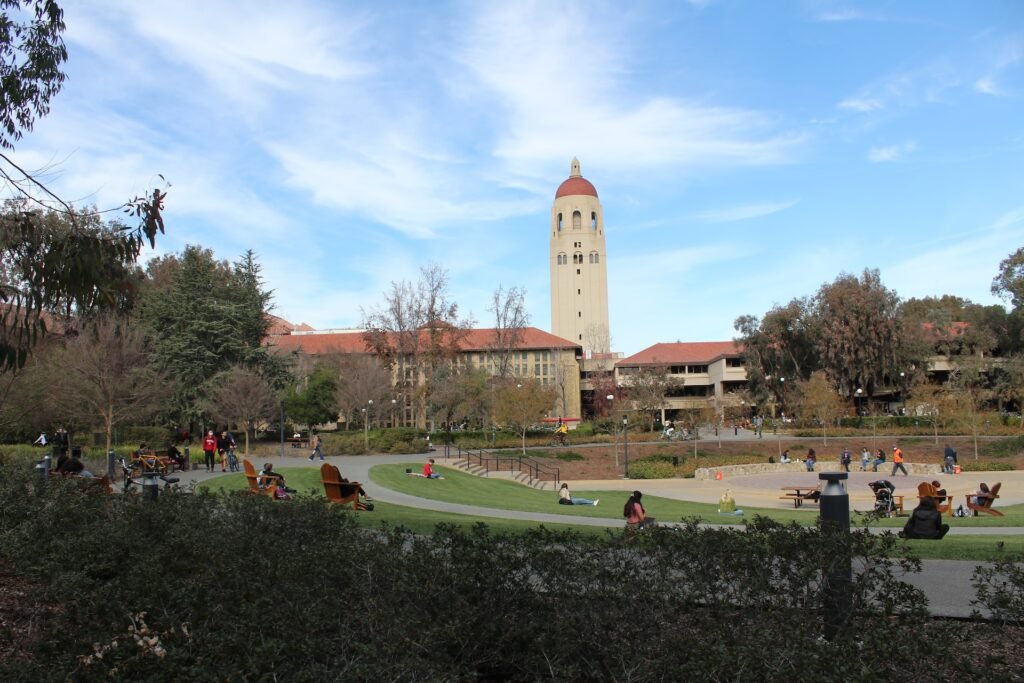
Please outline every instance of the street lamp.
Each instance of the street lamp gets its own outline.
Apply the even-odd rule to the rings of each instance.
[[[624,448],[624,478],[629,479],[628,470],[628,416],[624,411],[623,420]]]
[[[396,421],[396,411],[397,399],[391,399],[391,425],[393,428],[397,426]]]
[[[372,409],[373,401],[372,399],[368,400],[367,408],[363,408],[362,410],[364,414],[364,441],[366,450],[369,451],[368,429],[368,425],[370,417],[370,409]]]
[[[904,371],[899,372],[900,382],[900,394],[901,410],[901,414],[906,414],[905,408],[906,404],[905,389],[905,378],[906,376]]]

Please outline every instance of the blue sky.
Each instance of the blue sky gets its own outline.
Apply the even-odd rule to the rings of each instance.
[[[436,262],[450,270],[453,296],[481,327],[490,325],[486,302],[497,285],[526,287],[533,325],[550,330],[548,227],[554,193],[575,155],[600,194],[605,214],[612,346],[630,355],[655,342],[730,339],[737,315],[762,313],[845,273],[878,267],[884,282],[903,297],[954,294],[986,304],[999,261],[1024,243],[1024,4],[1017,2],[766,2],[719,0],[684,2],[263,2],[67,0],[68,82],[49,115],[19,144],[16,161],[31,168],[48,168],[49,182],[65,196],[110,207],[166,178],[171,182],[161,253],[199,243],[232,260],[250,247],[259,255],[280,316],[320,328],[356,326],[393,280],[416,277],[419,266]]]

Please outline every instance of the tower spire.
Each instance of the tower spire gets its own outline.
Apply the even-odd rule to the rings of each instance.
[[[575,157],[572,158],[570,172],[570,177],[581,177],[580,165],[578,159]]]

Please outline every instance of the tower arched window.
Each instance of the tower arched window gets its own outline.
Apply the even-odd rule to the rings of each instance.
[[[560,212],[557,216],[557,228],[560,232],[563,228],[563,220],[562,215]]]
[[[595,251],[590,253],[590,263],[595,264],[599,263],[599,253]]]
[[[580,211],[574,211],[572,217],[572,226],[573,230],[580,230],[582,217]]]
[[[564,253],[559,253],[557,256],[557,265],[563,265],[567,264],[567,255]]]
[[[582,253],[577,253],[575,254],[574,255],[574,263],[579,264],[583,264],[583,257]]]
[[[591,228],[594,230],[598,229],[597,228],[597,217],[596,212],[591,212]]]

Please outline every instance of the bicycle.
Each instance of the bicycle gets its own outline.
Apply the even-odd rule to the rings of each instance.
[[[132,485],[136,485],[146,492],[146,480],[159,479],[164,482],[163,491],[172,490],[191,495],[195,491],[196,481],[189,482],[186,491],[176,484],[181,480],[177,477],[170,477],[156,470],[144,470],[141,474],[141,478],[135,478],[135,471],[139,466],[127,462],[122,456],[120,462],[122,474],[122,493],[126,494],[132,491]]]

